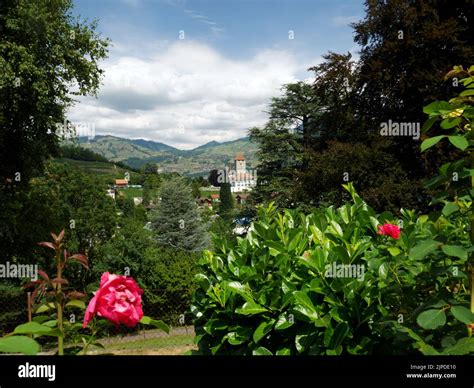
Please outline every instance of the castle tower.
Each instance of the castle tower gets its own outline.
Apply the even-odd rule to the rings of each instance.
[[[240,153],[237,153],[234,159],[235,165],[235,170],[238,176],[240,174],[245,174],[246,170],[246,162],[245,157],[243,153],[239,152]]]

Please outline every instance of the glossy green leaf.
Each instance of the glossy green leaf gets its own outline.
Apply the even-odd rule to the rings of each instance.
[[[439,135],[441,136],[437,136],[429,138],[423,141],[421,145],[421,151],[424,151],[435,145],[442,139],[447,136],[445,135]]]
[[[451,308],[451,312],[456,319],[466,324],[470,324],[474,323],[474,315],[468,308],[461,306],[452,306]]]
[[[258,326],[253,335],[253,340],[256,344],[257,343],[266,335],[271,331],[276,320],[272,319],[271,320],[267,322],[263,322]]]
[[[268,310],[260,305],[252,301],[249,301],[245,303],[244,304],[241,308],[238,308],[234,311],[238,314],[247,315],[252,315],[259,314],[263,312],[267,312]]]
[[[435,329],[442,326],[446,323],[446,315],[444,310],[440,309],[441,310],[435,309],[430,309],[425,311],[418,315],[417,320],[418,325],[425,329]]]
[[[439,244],[440,243],[434,240],[426,240],[419,243],[409,251],[409,258],[412,260],[420,260],[430,253],[436,250]]]
[[[86,308],[85,302],[81,300],[70,300],[70,301],[66,303],[65,307],[76,307],[85,310]]]
[[[264,347],[258,347],[252,351],[252,354],[258,356],[264,356],[273,355],[271,351]]]
[[[449,136],[448,138],[451,143],[452,144],[457,148],[463,151],[468,148],[469,144],[466,138],[462,136]]]
[[[458,210],[459,210],[459,206],[453,202],[447,202],[443,208],[442,211],[443,215],[447,217],[448,216],[449,216]]]
[[[0,352],[5,353],[21,353],[27,355],[35,355],[40,351],[40,346],[34,339],[24,336],[9,336],[7,337],[0,338]]]
[[[457,257],[461,259],[466,260],[468,255],[466,250],[461,246],[451,245],[442,245],[442,250],[446,255],[454,257]]]

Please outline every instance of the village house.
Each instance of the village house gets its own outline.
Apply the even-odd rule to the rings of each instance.
[[[128,180],[126,179],[116,179],[115,182],[115,188],[127,188],[128,186]]]
[[[211,194],[211,198],[212,202],[220,202],[220,198],[219,194]]]

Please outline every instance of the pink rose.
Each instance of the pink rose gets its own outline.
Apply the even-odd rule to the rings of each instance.
[[[389,236],[395,239],[399,239],[400,235],[400,228],[397,226],[392,224],[386,223],[383,225],[379,225],[378,228],[378,234],[385,235]]]
[[[99,290],[97,290],[94,296],[90,301],[85,313],[83,327],[85,328],[95,314],[105,318],[117,325],[121,323],[129,327],[134,327],[140,321],[143,315],[141,295],[143,292],[136,283],[134,279],[125,276],[110,274],[107,272],[102,274]]]

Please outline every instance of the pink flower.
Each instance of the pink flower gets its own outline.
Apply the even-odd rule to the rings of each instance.
[[[110,274],[107,272],[102,274],[99,289],[90,301],[85,313],[83,327],[84,329],[95,314],[105,318],[117,325],[121,323],[129,327],[134,327],[140,321],[143,315],[141,295],[143,292],[136,283],[134,279],[125,276]]]
[[[378,234],[385,235],[389,236],[395,239],[399,239],[400,235],[400,229],[397,225],[389,224],[391,223],[386,223],[383,225],[379,225],[378,228]]]

